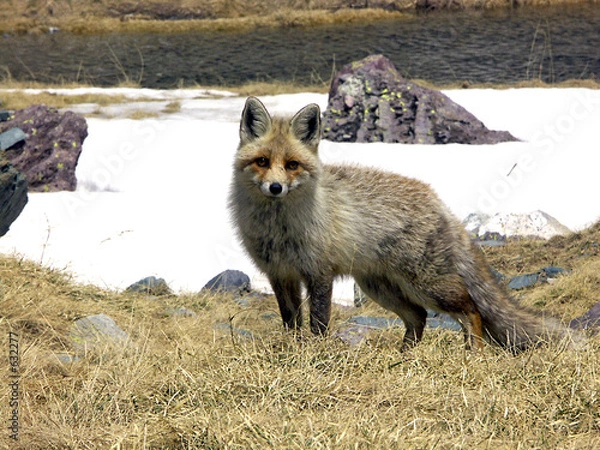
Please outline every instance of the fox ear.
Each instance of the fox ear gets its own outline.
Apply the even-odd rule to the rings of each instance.
[[[240,126],[240,138],[242,144],[250,142],[265,135],[271,129],[271,117],[263,104],[256,97],[248,97],[242,114]]]
[[[321,118],[320,109],[317,104],[309,104],[298,112],[291,120],[290,124],[292,132],[297,139],[306,144],[313,147],[317,147],[321,137]]]

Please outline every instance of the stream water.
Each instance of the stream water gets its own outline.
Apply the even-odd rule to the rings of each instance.
[[[109,87],[128,80],[139,83],[144,87],[159,88],[193,85],[236,85],[251,81],[294,81],[300,83],[328,82],[333,71],[345,64],[375,53],[386,55],[406,77],[440,83],[463,81],[482,83],[512,82],[530,79],[557,82],[567,79],[590,78],[600,79],[600,7],[597,3],[565,7],[508,9],[497,11],[471,11],[452,13],[418,15],[409,18],[362,25],[321,26],[309,28],[267,29],[240,33],[132,34],[115,34],[84,36],[65,33],[0,37],[0,78],[3,71],[18,80],[35,80],[43,82],[84,82]]]

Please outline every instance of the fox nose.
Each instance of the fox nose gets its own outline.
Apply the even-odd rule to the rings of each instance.
[[[276,182],[270,185],[269,190],[273,195],[279,195],[283,190],[283,188],[281,184]]]

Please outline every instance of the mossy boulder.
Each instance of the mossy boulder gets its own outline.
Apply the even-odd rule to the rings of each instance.
[[[501,142],[518,140],[506,131],[493,131],[486,128],[483,123],[465,109],[437,90],[426,88],[404,79],[389,60],[381,55],[374,55],[344,66],[333,79],[329,94],[328,106],[323,115],[323,138],[329,140],[339,142],[377,142],[423,144],[445,144],[449,143],[472,144],[493,144]]]
[[[27,138],[5,150],[5,156],[27,179],[30,192],[75,191],[77,183],[75,173],[76,166],[82,150],[82,145],[87,135],[87,124],[85,118],[70,111],[62,112],[44,105],[35,105],[16,111],[12,114],[10,120],[0,123],[0,132],[17,127],[25,133]]]

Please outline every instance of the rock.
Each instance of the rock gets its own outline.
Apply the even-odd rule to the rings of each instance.
[[[0,236],[6,235],[11,225],[21,213],[28,201],[27,192],[27,182],[23,175],[14,168],[6,159],[0,158]]]
[[[250,291],[250,278],[243,272],[236,270],[225,270],[207,282],[203,289],[204,290],[209,290],[213,292],[227,292],[239,295]]]
[[[490,219],[489,215],[481,213],[471,213],[464,219],[462,223],[464,227],[469,233],[472,237],[477,238],[478,236],[479,229],[486,221]]]
[[[401,319],[391,319],[379,317],[363,316],[353,316],[347,321],[350,323],[375,329],[384,329],[396,327],[405,327]],[[440,328],[458,331],[461,330],[461,326],[452,318],[449,315],[432,311],[428,311],[427,322],[426,326],[430,328]]]
[[[369,333],[375,329],[385,329],[399,327],[405,327],[401,319],[392,319],[379,317],[363,316],[353,316],[348,321],[348,325],[335,332],[333,336],[342,340],[351,346],[358,345],[367,338]],[[462,329],[459,323],[446,314],[428,311],[427,324],[427,328],[438,328],[459,331]]]
[[[540,270],[540,275],[541,275],[547,279],[550,279],[558,277],[557,276],[569,273],[569,271],[565,269],[559,267],[553,266],[548,266],[541,269]]]
[[[71,355],[67,353],[58,353],[53,355],[60,363],[64,364],[68,364],[75,363],[81,360],[82,359],[80,356],[76,355]]]
[[[448,314],[435,312],[433,311],[428,311],[427,324],[426,326],[430,328],[435,328],[451,330],[456,331],[461,331],[462,329],[461,325],[450,316]]]
[[[489,144],[518,140],[505,131],[490,131],[477,118],[439,91],[429,89],[403,79],[389,60],[381,55],[373,55],[345,66],[335,75],[330,88],[328,105],[323,115],[323,138],[338,142],[378,142],[432,144],[458,143],[467,144]]]
[[[506,278],[505,275],[504,275],[495,269],[494,268],[490,268],[491,273],[492,273],[496,280],[500,283],[504,282]]]
[[[545,283],[561,274],[569,273],[567,270],[553,266],[548,266],[539,270],[538,272],[516,276],[511,279],[508,284],[508,288],[517,290],[532,286],[539,282],[541,283]]]
[[[11,115],[9,111],[1,110],[0,111],[0,122],[8,121]],[[1,101],[0,103],[1,105]]]
[[[15,127],[8,130],[0,134],[0,150],[4,151],[8,149],[25,140],[26,136],[24,132],[19,128]]]
[[[587,312],[582,316],[572,320],[570,323],[570,327],[574,329],[585,329],[600,328],[600,302],[598,302]]]
[[[178,307],[174,308],[169,308],[166,313],[170,316],[184,317],[197,318],[198,314],[195,312],[187,308],[183,307]]]
[[[391,319],[379,317],[363,316],[353,316],[347,321],[350,323],[367,327],[374,329],[385,329],[395,327],[403,327],[404,325],[401,319]]]
[[[130,336],[117,325],[112,318],[104,314],[99,314],[90,316],[77,320],[71,327],[69,335],[75,348],[80,351],[94,347],[98,345],[113,344],[124,344]]]
[[[149,276],[134,283],[126,288],[126,292],[131,292],[142,293],[148,295],[156,296],[167,295],[171,294],[172,292],[165,280],[162,278],[158,278],[153,276]]]
[[[0,133],[18,126],[27,136],[24,144],[14,145],[6,151],[6,156],[28,181],[30,192],[45,192],[66,190],[74,191],[76,187],[75,169],[82,149],[82,144],[87,135],[87,123],[83,117],[69,111],[61,113],[55,109],[42,105],[34,105],[16,112],[8,122],[0,123]]]
[[[546,213],[538,210],[528,214],[500,213],[494,215],[483,222],[474,232],[479,240],[489,239],[491,236],[495,236],[497,240],[503,240],[509,237],[530,237],[548,239],[557,235],[566,235],[572,233],[569,229],[553,217]]]
[[[372,330],[372,328],[364,325],[354,324],[346,327],[337,331],[332,336],[340,339],[350,346],[354,346],[358,345],[366,339],[368,335]]]
[[[534,273],[532,274],[528,274],[516,276],[511,279],[508,284],[508,288],[517,290],[532,286],[539,281],[539,274]]]
[[[253,335],[251,332],[231,326],[230,324],[222,323],[223,324],[218,324],[214,326],[214,329],[228,332],[228,333],[240,336],[246,338],[253,339]]]

